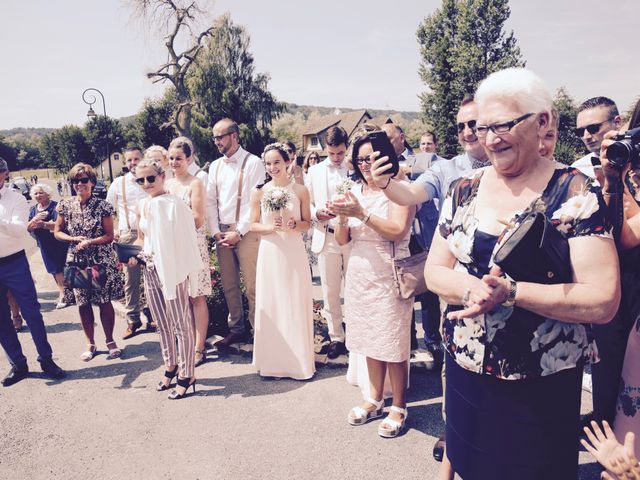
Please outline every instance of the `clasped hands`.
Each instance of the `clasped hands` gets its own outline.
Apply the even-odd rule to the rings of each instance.
[[[297,223],[293,217],[289,217],[285,225],[283,216],[275,216],[273,223],[273,231],[280,230],[284,230],[283,226],[286,226],[286,229],[292,230],[296,228]]]
[[[237,232],[233,231],[228,231],[226,232],[221,232],[214,235],[215,240],[217,245],[221,247],[231,248],[235,248],[236,244],[240,243],[241,237]]]
[[[462,302],[464,309],[447,313],[447,318],[451,320],[460,320],[466,318],[471,318],[493,310],[498,305],[506,301],[509,295],[511,285],[509,281],[503,277],[501,269],[497,266],[493,266],[488,274],[479,279],[472,277],[473,284],[465,289],[465,292],[462,298]]]
[[[350,191],[345,193],[342,197],[333,201],[327,202],[327,208],[334,216],[347,217],[353,217],[360,218],[365,215],[363,208],[356,197]]]

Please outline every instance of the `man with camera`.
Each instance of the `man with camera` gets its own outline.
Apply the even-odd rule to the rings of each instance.
[[[600,168],[601,145],[604,139],[615,136],[621,122],[615,102],[606,97],[595,97],[587,100],[579,106],[575,133],[581,138],[590,153],[579,159],[572,165],[598,181],[603,187],[603,197],[609,208],[610,218],[614,225],[614,231],[619,249],[623,297],[618,312],[610,323],[601,325],[591,325],[601,361],[591,366],[592,376],[593,417],[596,421],[606,420],[612,424],[615,414],[622,368],[629,333],[635,319],[634,296],[625,278],[634,277],[639,263],[640,253],[634,250],[624,251],[624,245],[621,245],[621,231],[624,227],[623,198],[622,193],[625,188],[622,178],[626,165],[633,157],[622,152],[618,155],[610,155],[609,149],[615,152],[616,148],[611,145],[606,149],[606,168]],[[586,414],[581,423],[586,424],[593,418]]]
[[[575,133],[582,140],[589,152],[589,153],[576,161],[571,165],[590,177],[595,178],[600,182],[602,179],[599,173],[601,171],[599,157],[600,147],[605,134],[610,131],[619,129],[621,120],[615,102],[607,97],[600,96],[588,99],[579,106],[576,121]]]

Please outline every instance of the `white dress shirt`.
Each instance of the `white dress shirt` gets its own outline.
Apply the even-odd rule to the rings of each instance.
[[[137,230],[137,219],[138,205],[140,200],[148,196],[141,187],[136,183],[132,173],[128,171],[124,176],[120,176],[115,179],[109,188],[106,199],[117,211],[118,219],[118,230],[122,231],[128,229]],[[126,182],[126,196],[129,222],[129,226],[127,226],[126,216],[122,191],[123,187],[123,182]]]
[[[26,241],[29,207],[24,197],[9,188],[4,184],[0,190],[0,258],[8,256],[18,252],[24,250]]]
[[[209,169],[207,184],[207,215],[211,236],[221,232],[220,224],[232,225],[236,223],[236,216],[237,198],[240,169],[243,161],[248,152],[241,147],[230,157],[223,156],[212,163]],[[266,172],[262,160],[257,156],[249,154],[246,162],[241,193],[240,213],[236,229],[243,235],[249,231],[250,225],[250,198],[252,190],[258,185],[264,183],[266,176]]]
[[[204,186],[206,187],[208,181],[208,177],[207,172],[201,169],[195,161],[194,161],[188,166],[187,171],[190,175],[194,175],[202,181]]]

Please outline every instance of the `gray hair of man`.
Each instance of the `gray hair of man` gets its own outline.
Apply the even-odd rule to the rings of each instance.
[[[53,194],[53,190],[48,185],[41,183],[35,183],[30,189],[30,194],[33,199],[35,192],[35,191],[39,189],[43,191],[47,196],[50,200]]]
[[[0,158],[0,172],[9,171],[8,165],[6,161],[4,159]]]
[[[514,103],[518,109],[524,113],[546,113],[550,117],[553,104],[549,91],[543,80],[535,73],[525,68],[517,68],[513,67],[494,72],[481,82],[475,94],[475,100],[481,113],[483,106],[492,101],[508,100]]]

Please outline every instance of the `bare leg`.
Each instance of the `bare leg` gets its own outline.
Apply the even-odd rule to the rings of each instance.
[[[446,454],[446,448],[444,453],[440,469],[438,475],[438,480],[454,480],[455,473],[449,460]]]
[[[94,316],[91,303],[90,305],[85,305],[79,306],[79,312],[83,330],[87,339],[87,343],[90,345],[95,345],[94,330]]]
[[[59,272],[59,273],[52,274],[54,278],[58,287],[60,293],[58,301],[58,303],[62,303],[64,299],[64,276],[62,272]]]
[[[191,306],[193,312],[193,316],[195,320],[196,340],[195,346],[196,352],[196,358],[199,352],[205,352],[205,344],[209,322],[209,313],[205,295],[194,298],[190,298]]]
[[[384,385],[384,381],[386,374],[387,366],[386,362],[384,362],[367,357],[366,359],[369,378],[371,396],[374,400],[379,401],[383,399]],[[373,406],[367,402],[364,407],[365,409],[370,410]]]
[[[397,407],[402,408],[406,408],[406,391],[408,371],[407,361],[403,361],[401,362],[387,362],[387,369],[388,367],[393,396],[393,400],[392,404]],[[403,418],[403,414],[393,411],[389,412],[389,418],[401,422]]]
[[[115,322],[115,313],[111,302],[107,302],[99,305],[101,322],[103,327],[107,344],[115,344],[113,338],[113,334]]]

